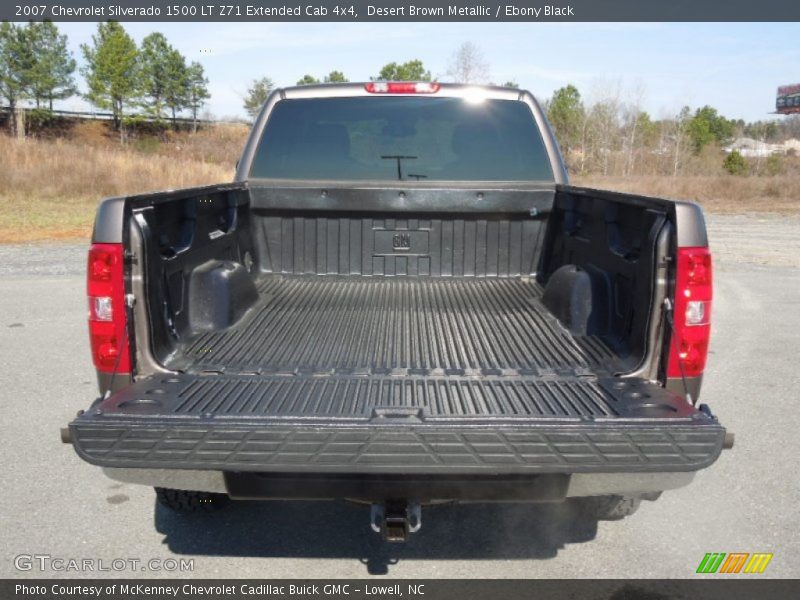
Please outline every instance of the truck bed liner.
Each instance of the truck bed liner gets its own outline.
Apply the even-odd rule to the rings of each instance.
[[[398,375],[542,375],[552,371],[571,374],[612,373],[621,366],[616,354],[597,338],[571,336],[541,303],[542,288],[534,281],[526,278],[389,278],[267,275],[258,282],[260,299],[243,320],[227,330],[202,334],[188,341],[168,366],[190,372],[269,373],[337,372],[343,374]]]

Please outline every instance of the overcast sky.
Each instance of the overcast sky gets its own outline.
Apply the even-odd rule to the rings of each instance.
[[[207,107],[216,117],[243,116],[242,97],[252,79],[267,75],[279,85],[292,85],[307,72],[320,78],[334,69],[343,71],[351,81],[367,80],[387,62],[420,58],[435,76],[443,77],[453,52],[462,42],[471,41],[481,48],[496,83],[514,80],[543,100],[566,83],[574,83],[586,98],[619,85],[624,99],[631,91],[642,98],[643,107],[656,118],[670,115],[686,104],[695,107],[710,103],[728,117],[749,120],[771,118],[777,85],[800,82],[800,23],[695,24],[606,24],[488,23],[474,24],[280,23],[128,23],[124,26],[138,42],[151,31],[160,31],[189,59],[202,63],[210,80],[211,98]],[[89,42],[96,23],[60,23],[80,64],[79,44]],[[63,102],[61,108],[86,108],[81,100]]]

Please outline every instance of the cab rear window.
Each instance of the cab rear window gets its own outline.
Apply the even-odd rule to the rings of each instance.
[[[413,96],[291,99],[278,102],[270,115],[251,169],[250,178],[301,180],[459,181],[519,182],[554,181],[546,149],[530,108],[524,102],[489,99],[476,103],[457,98],[438,98]]]

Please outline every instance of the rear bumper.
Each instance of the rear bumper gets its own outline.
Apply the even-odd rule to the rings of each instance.
[[[694,478],[695,472],[611,473],[592,473],[519,476],[473,477],[408,477],[400,475],[375,477],[363,476],[309,475],[302,476],[273,474],[165,469],[103,468],[103,472],[112,480],[130,484],[227,494],[235,498],[252,499],[354,499],[370,501],[381,501],[389,497],[411,498],[421,502],[441,500],[457,500],[463,502],[520,501],[557,502],[569,497],[608,495],[646,496],[687,486]]]

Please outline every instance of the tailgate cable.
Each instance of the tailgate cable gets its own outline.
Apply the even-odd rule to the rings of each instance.
[[[664,298],[663,307],[665,311],[667,321],[671,332],[670,338],[670,343],[675,349],[678,356],[678,364],[681,376],[682,386],[683,384],[685,398],[689,404],[696,407],[696,400],[693,399],[689,391],[684,369],[683,361],[680,360],[679,349],[677,345],[677,337],[674,324],[673,313],[673,304],[669,298]]]

